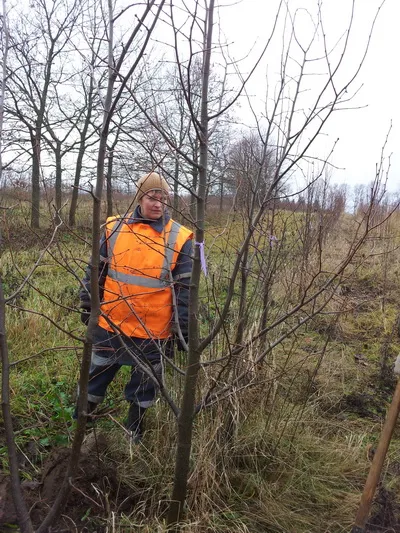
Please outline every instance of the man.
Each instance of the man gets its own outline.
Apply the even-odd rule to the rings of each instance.
[[[101,312],[95,331],[88,388],[88,413],[93,413],[94,409],[103,401],[107,388],[122,365],[132,366],[130,379],[125,388],[125,398],[130,404],[126,426],[134,442],[139,442],[143,434],[143,418],[147,408],[154,403],[158,384],[149,374],[158,380],[162,379],[163,354],[170,358],[173,354],[174,333],[179,347],[182,339],[187,340],[189,287],[192,267],[191,250],[192,232],[171,219],[166,209],[169,192],[168,183],[158,174],[153,172],[139,179],[135,201],[137,205],[134,212],[124,217],[107,218],[105,234],[101,242],[99,277]],[[80,294],[83,322],[87,324],[90,311],[90,271],[88,267]]]

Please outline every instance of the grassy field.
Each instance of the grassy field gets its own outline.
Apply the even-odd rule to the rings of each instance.
[[[199,414],[196,421],[188,504],[188,520],[181,531],[196,532],[347,533],[354,519],[360,495],[395,383],[391,365],[400,348],[396,327],[400,302],[398,237],[399,229],[397,218],[374,233],[350,263],[322,311],[285,337],[321,301],[316,299],[272,329],[261,342],[251,342],[257,331],[264,294],[268,291],[268,324],[273,324],[297,302],[299,293],[312,281],[312,290],[320,287],[335,269],[355,233],[356,221],[347,214],[325,234],[323,252],[316,254],[319,235],[311,235],[308,251],[302,214],[279,212],[261,222],[251,242],[248,266],[245,333],[241,341],[247,346],[235,363],[235,370],[248,369],[247,384]],[[41,503],[32,506],[33,517],[39,521],[59,484],[73,428],[71,421],[84,329],[79,320],[78,284],[90,251],[90,232],[85,222],[75,233],[61,228],[48,247],[53,231],[45,228],[34,234],[24,224],[24,209],[8,214],[3,226],[2,276],[7,297],[13,296],[38,261],[36,269],[7,306],[7,334],[12,364],[11,381],[12,409],[22,474],[26,487],[27,502],[36,502],[40,492]],[[124,367],[110,388],[103,415],[85,441],[80,470],[62,521],[63,530],[162,532],[172,485],[176,436],[175,419],[161,398],[150,413],[143,445],[132,447],[127,443],[122,425],[127,410],[122,393],[128,370]],[[202,283],[201,332],[206,336],[218,318],[230,280],[237,251],[244,239],[246,220],[232,213],[207,227],[206,245],[209,275]],[[400,531],[399,433],[397,429],[388,455],[368,531]],[[240,319],[240,285],[238,281],[223,331],[204,353],[204,362],[224,355],[232,348]],[[198,391],[199,399],[216,377],[222,382],[231,378],[232,368],[203,367]],[[182,391],[182,378],[169,371],[165,380],[178,402]],[[0,432],[1,482],[8,469],[4,437]],[[283,334],[283,338],[259,364],[256,357]],[[269,238],[273,231],[279,243],[271,247]],[[83,213],[80,221],[89,220],[89,214]]]

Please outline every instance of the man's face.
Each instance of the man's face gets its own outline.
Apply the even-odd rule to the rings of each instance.
[[[167,195],[161,191],[152,190],[143,196],[139,202],[141,209],[142,216],[147,219],[156,220],[160,218],[163,215],[167,199]]]

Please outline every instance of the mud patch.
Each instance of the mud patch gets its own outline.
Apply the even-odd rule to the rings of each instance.
[[[105,519],[111,516],[112,511],[130,511],[134,503],[134,491],[129,487],[121,483],[116,467],[112,459],[107,456],[107,443],[104,436],[92,433],[87,438],[82,448],[82,452],[77,475],[72,484],[72,488],[66,505],[59,520],[51,531],[55,533],[74,531],[97,532],[105,531]],[[31,518],[35,528],[41,524],[58,493],[63,482],[69,458],[69,449],[60,448],[53,451],[43,467],[40,480],[23,484],[23,490],[27,505],[31,510]],[[0,532],[8,524],[17,524],[16,516],[10,493],[9,479],[3,477],[0,481]]]
[[[371,514],[371,518],[368,522],[365,532],[368,533],[400,533],[400,505],[396,498],[395,493],[386,489],[382,486],[380,486],[377,492],[374,502]]]
[[[374,393],[369,393],[365,392],[363,393],[353,392],[343,397],[340,403],[339,411],[355,414],[362,418],[370,418],[375,420],[380,419],[385,416],[386,410],[386,402]]]
[[[10,481],[5,475],[0,475],[0,526],[11,523],[15,523],[16,517],[14,508],[11,497]]]

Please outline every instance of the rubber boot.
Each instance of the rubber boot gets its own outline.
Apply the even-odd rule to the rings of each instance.
[[[131,441],[136,444],[140,442],[142,439],[144,431],[144,417],[146,408],[141,407],[137,404],[132,402],[131,401],[128,413],[128,417],[125,424],[126,429],[129,431],[129,436]]]

